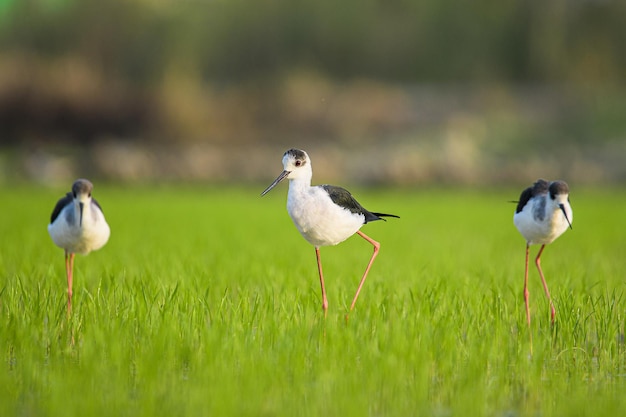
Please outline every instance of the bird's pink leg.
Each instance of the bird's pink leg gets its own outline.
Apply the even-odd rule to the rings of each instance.
[[[540,275],[545,293],[548,299],[550,307],[551,317],[551,324],[554,324],[556,312],[551,298],[545,278],[540,265],[540,257],[545,247],[545,244],[541,246],[541,247],[535,259],[535,263]]]
[[[355,304],[359,295],[366,278],[375,258],[379,252],[380,246],[379,242],[372,239],[360,231],[357,231],[357,235],[358,234],[374,246],[374,250],[363,276],[358,287],[350,308],[351,312],[354,308]]]
[[[528,327],[530,328],[531,321],[529,305],[529,301],[528,278],[529,255],[529,244],[527,244],[526,247],[525,263],[524,286],[524,292],[525,308]]]
[[[68,310],[68,316],[71,312],[72,291],[73,271],[75,253],[68,253],[66,250],[65,256],[66,270],[68,286],[68,302],[67,306]]]
[[[316,256],[321,288],[322,293],[323,303],[322,305],[325,317],[328,309],[328,302],[325,288],[323,275],[321,259],[320,254],[319,247],[315,247]]]
[[[526,246],[525,263],[524,288],[524,295],[526,315],[528,327],[530,344],[530,352],[532,356],[532,348],[533,344],[532,342],[531,321],[529,305],[528,277],[529,259],[529,245],[527,242]]]

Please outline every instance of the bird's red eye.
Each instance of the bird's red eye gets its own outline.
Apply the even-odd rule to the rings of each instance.
[[[298,167],[302,165],[302,161],[298,160],[295,162],[295,166]]]

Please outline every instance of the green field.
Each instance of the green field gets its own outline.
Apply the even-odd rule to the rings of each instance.
[[[530,284],[534,347],[532,358],[522,299],[524,242],[512,223],[514,205],[506,201],[518,198],[520,187],[504,190],[397,190],[352,189],[362,204],[372,210],[399,214],[401,218],[366,225],[363,230],[382,244],[380,252],[348,324],[343,320],[372,248],[357,236],[336,247],[322,249],[329,303],[328,317],[323,316],[313,248],[299,235],[285,211],[286,184],[259,198],[264,186],[223,188],[193,186],[131,187],[95,185],[94,195],[102,204],[113,234],[104,249],[76,259],[73,315],[67,319],[63,251],[53,245],[45,229],[55,202],[66,190],[25,187],[0,190],[1,217],[0,222],[0,416],[224,416],[617,416],[626,411],[626,237],[626,191],[619,189],[596,191],[572,187],[573,228],[546,249],[541,262],[557,308],[557,324],[551,328],[548,307],[536,269],[531,269]]]

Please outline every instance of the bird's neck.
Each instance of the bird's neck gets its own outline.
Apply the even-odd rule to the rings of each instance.
[[[311,179],[309,178],[299,178],[295,179],[290,179],[289,186],[289,192],[298,193],[304,192],[310,188],[311,188]]]
[[[83,203],[82,218],[82,226],[88,223],[86,222],[91,222],[93,217],[92,209],[90,200]],[[75,201],[76,224],[81,223],[80,218],[80,205],[78,201]]]

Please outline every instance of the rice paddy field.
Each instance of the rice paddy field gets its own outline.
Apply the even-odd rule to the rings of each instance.
[[[624,189],[595,190],[570,184],[574,227],[545,249],[541,262],[558,312],[555,326],[550,325],[549,308],[535,267],[530,270],[533,348],[531,356],[522,292],[525,243],[511,222],[521,185],[507,189],[351,189],[359,201],[370,210],[397,214],[402,218],[367,224],[362,230],[382,245],[355,309],[346,323],[345,314],[372,250],[371,245],[356,235],[337,247],[321,248],[330,308],[324,317],[313,248],[298,234],[285,209],[287,186],[283,184],[261,199],[264,184],[252,187],[102,185],[96,182],[94,195],[102,205],[112,230],[110,242],[101,250],[75,259],[73,315],[67,316],[63,251],[52,243],[46,229],[53,205],[67,190],[24,185],[0,190],[0,416],[296,416],[622,416],[626,409],[626,193]]]

